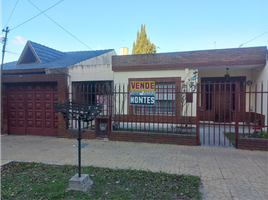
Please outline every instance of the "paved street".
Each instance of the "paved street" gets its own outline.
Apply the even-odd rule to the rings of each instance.
[[[90,143],[82,149],[82,165],[90,165],[113,168],[122,168],[143,169],[153,171],[163,171],[168,173],[197,175],[201,177],[203,189],[203,199],[227,199],[256,200],[260,199],[264,200],[268,199],[268,152],[240,150],[228,148],[199,147],[180,146],[176,145],[156,144],[104,141],[92,140],[82,140],[82,143]],[[64,139],[53,137],[5,135],[1,137],[1,162],[2,164],[11,160],[29,161],[62,164],[77,164],[77,139]]]

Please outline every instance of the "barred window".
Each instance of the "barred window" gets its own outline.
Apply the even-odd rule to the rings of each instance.
[[[173,82],[169,82],[165,83],[156,83],[155,98],[155,106],[135,106],[135,112],[136,114],[141,113],[150,113],[154,114],[161,113],[175,114],[175,83]]]

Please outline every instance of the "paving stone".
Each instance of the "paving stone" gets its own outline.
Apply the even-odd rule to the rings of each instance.
[[[102,167],[130,169],[138,169],[149,170],[155,172],[161,171],[174,174],[186,174],[200,176],[202,182],[204,194],[204,199],[255,199],[268,199],[268,192],[267,188],[268,182],[268,153],[266,152],[223,148],[203,147],[196,147],[160,144],[135,143],[125,142],[115,142],[111,141],[107,142],[95,140],[82,140],[82,143],[89,143],[82,150],[81,158],[82,166],[86,166],[90,165]],[[60,164],[72,164],[77,165],[78,154],[77,143],[76,139],[67,139],[52,137],[7,135],[1,137],[2,152],[1,163],[4,163],[10,160],[19,160],[51,163]]]

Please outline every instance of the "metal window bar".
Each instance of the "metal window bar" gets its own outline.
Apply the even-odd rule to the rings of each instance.
[[[229,146],[231,146],[231,119],[229,119]],[[231,92],[232,90],[232,86],[231,85],[233,84],[229,84],[229,102],[233,102],[232,101],[231,99],[233,98],[230,96],[232,96]],[[229,118],[231,118],[231,103],[227,106],[229,106]],[[225,134],[225,131],[224,132]],[[225,140],[225,137],[224,138]]]
[[[224,124],[224,132],[225,134],[226,120],[226,103],[228,99],[227,98],[228,94],[226,88],[227,86],[225,81],[224,83],[224,100],[223,98],[224,104],[223,102],[224,106],[223,118]],[[225,145],[225,141],[226,143],[225,138],[224,136],[224,142],[223,140],[224,143],[224,147]],[[231,85],[230,83],[229,85]],[[229,105],[228,106],[229,108]]]
[[[205,124],[206,116],[204,112],[203,119],[203,142],[205,145]],[[205,84],[201,85],[203,86],[203,90],[202,94],[203,98],[203,103],[204,111],[205,113]]]
[[[118,86],[118,90],[119,98],[118,96],[119,100],[119,103],[118,108],[119,116],[118,120],[119,126],[119,131],[120,129],[120,120],[121,116],[120,107],[121,101],[120,100],[121,98],[120,97],[121,95],[120,84]]]
[[[262,125],[263,121],[262,123],[263,108],[263,82],[261,82],[261,119],[260,123],[261,137],[262,139],[262,133],[263,135],[262,129]],[[267,113],[268,115],[268,112]]]
[[[167,112],[166,110],[167,116],[167,121],[166,125],[167,129],[167,135],[169,130],[168,123],[169,122],[168,119],[169,106],[168,95],[168,88],[167,86],[166,92],[167,100],[167,104],[166,102],[167,106]]]
[[[130,113],[129,108],[129,83],[127,86],[127,106],[126,104],[127,108],[127,130],[129,130],[129,126],[128,128],[129,124],[129,113],[130,115],[129,111]],[[132,128],[131,126],[131,130],[132,132]]]
[[[218,123],[219,127],[220,127],[220,120],[221,112],[220,108],[221,104],[221,83],[219,83],[219,113],[218,117],[219,121]],[[219,139],[219,147],[220,145],[220,128],[219,129],[218,135]]]
[[[257,123],[256,125],[257,118],[256,114],[258,113],[256,113],[257,109],[257,83],[255,83],[255,106],[254,121],[255,129],[254,134],[255,132],[255,139],[256,137],[256,129]]]
[[[242,109],[243,107],[243,137],[245,137],[245,110],[246,106],[245,102],[246,96],[246,84],[247,83],[243,82],[243,91],[241,92],[244,92],[244,98],[242,102],[243,104]],[[243,96],[243,93],[242,94]]]
[[[114,111],[115,109],[114,120],[114,125],[117,130],[117,109],[116,111],[117,103],[116,98],[117,100],[116,95],[117,97],[116,84],[114,86],[114,97],[115,101],[114,99],[115,103],[115,105],[114,103],[115,107]]]
[[[209,121],[208,126],[208,139],[209,137],[208,143],[210,146],[210,115],[211,106],[210,102],[211,104],[210,99],[210,94],[211,96],[210,90],[211,84],[208,84],[208,117]]]
[[[140,111],[139,109],[140,113],[139,111],[139,121],[140,127],[139,125],[140,129],[140,133],[141,131],[141,119],[142,115],[141,117],[142,110],[142,106],[139,106]]]
[[[125,108],[124,110],[125,106],[124,108],[125,100],[125,87],[124,86],[126,85],[123,85],[123,92],[122,90],[123,96],[122,109],[123,110],[122,113],[123,117],[122,115],[123,119],[123,131],[125,128],[125,122],[124,117],[125,119],[124,112]]]
[[[93,89],[93,85],[90,86],[91,88],[90,92],[91,90],[90,94],[91,92],[91,97],[90,101],[92,102],[93,96],[92,98],[93,93],[92,95]],[[93,129],[92,126],[92,121],[91,124],[91,129]]]
[[[214,146],[216,142],[215,136],[216,138],[216,127],[215,123],[216,113],[216,84],[215,81],[213,85],[214,87],[214,93],[213,98],[214,96],[213,100],[214,98],[214,104],[213,102],[214,108],[213,107],[214,113],[214,118],[213,116],[214,124],[213,122],[214,129],[213,133],[214,135],[213,140],[214,144],[213,142]]]
[[[250,84],[249,91],[249,96],[248,94],[249,98],[249,110],[248,114],[249,112],[248,116],[249,120],[248,131],[248,137],[250,137],[250,126],[251,118],[250,120],[251,115],[250,117],[251,105],[250,107],[251,103],[251,86]]]

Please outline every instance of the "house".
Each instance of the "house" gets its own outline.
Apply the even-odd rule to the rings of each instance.
[[[103,137],[113,141],[152,142],[185,145],[214,145],[240,148],[268,150],[268,141],[262,137],[266,135],[268,120],[267,114],[268,110],[268,84],[267,47],[256,47],[180,52],[139,55],[126,55],[116,56],[114,50],[107,50],[80,52],[61,52],[30,41],[28,41],[18,61],[5,64],[2,79],[2,133],[15,134],[23,134],[46,135],[70,138],[74,138],[73,128],[77,130],[77,123],[70,120],[66,122],[61,113],[55,113],[53,105],[55,101],[62,101],[68,99],[88,101],[103,105],[103,112],[90,125],[86,122],[82,123],[83,133],[83,138],[92,139]],[[235,140],[230,136],[235,133]],[[259,132],[256,131],[257,127],[261,128]]]
[[[228,123],[235,122],[235,116],[238,115],[238,122],[242,122],[248,120],[254,123],[256,118],[262,121],[262,125],[266,124],[265,130],[267,127],[267,95],[261,92],[268,92],[268,83],[267,46],[259,47],[222,49],[195,51],[167,53],[136,55],[112,56],[112,69],[114,72],[114,85],[124,85],[128,88],[131,81],[155,81],[156,86],[156,90],[155,105],[146,108],[146,106],[133,106],[126,102],[123,106],[124,114],[123,120],[126,121],[132,120],[141,121],[145,123],[164,123],[175,124],[182,123],[182,115],[186,116],[189,122],[195,123],[198,116],[201,116],[197,120]],[[185,93],[186,107],[181,108],[181,101],[176,93],[181,91]],[[192,87],[191,84],[197,84],[197,87]],[[187,93],[196,92],[192,95],[186,94]],[[196,93],[198,88],[200,95]],[[122,119],[122,112],[120,114]]]
[[[68,88],[70,92],[73,84],[82,82],[85,84],[90,84],[94,86],[97,83],[111,83],[113,80],[113,73],[111,69],[111,56],[116,54],[114,50],[110,49],[106,50],[88,51],[62,52],[28,40],[20,56],[19,60],[15,62],[5,63],[3,67],[1,99],[2,102],[1,107],[1,134],[18,134],[58,136],[58,130],[67,129],[63,119],[59,119],[58,114],[54,112],[54,102],[58,101],[62,101],[68,98]]]

